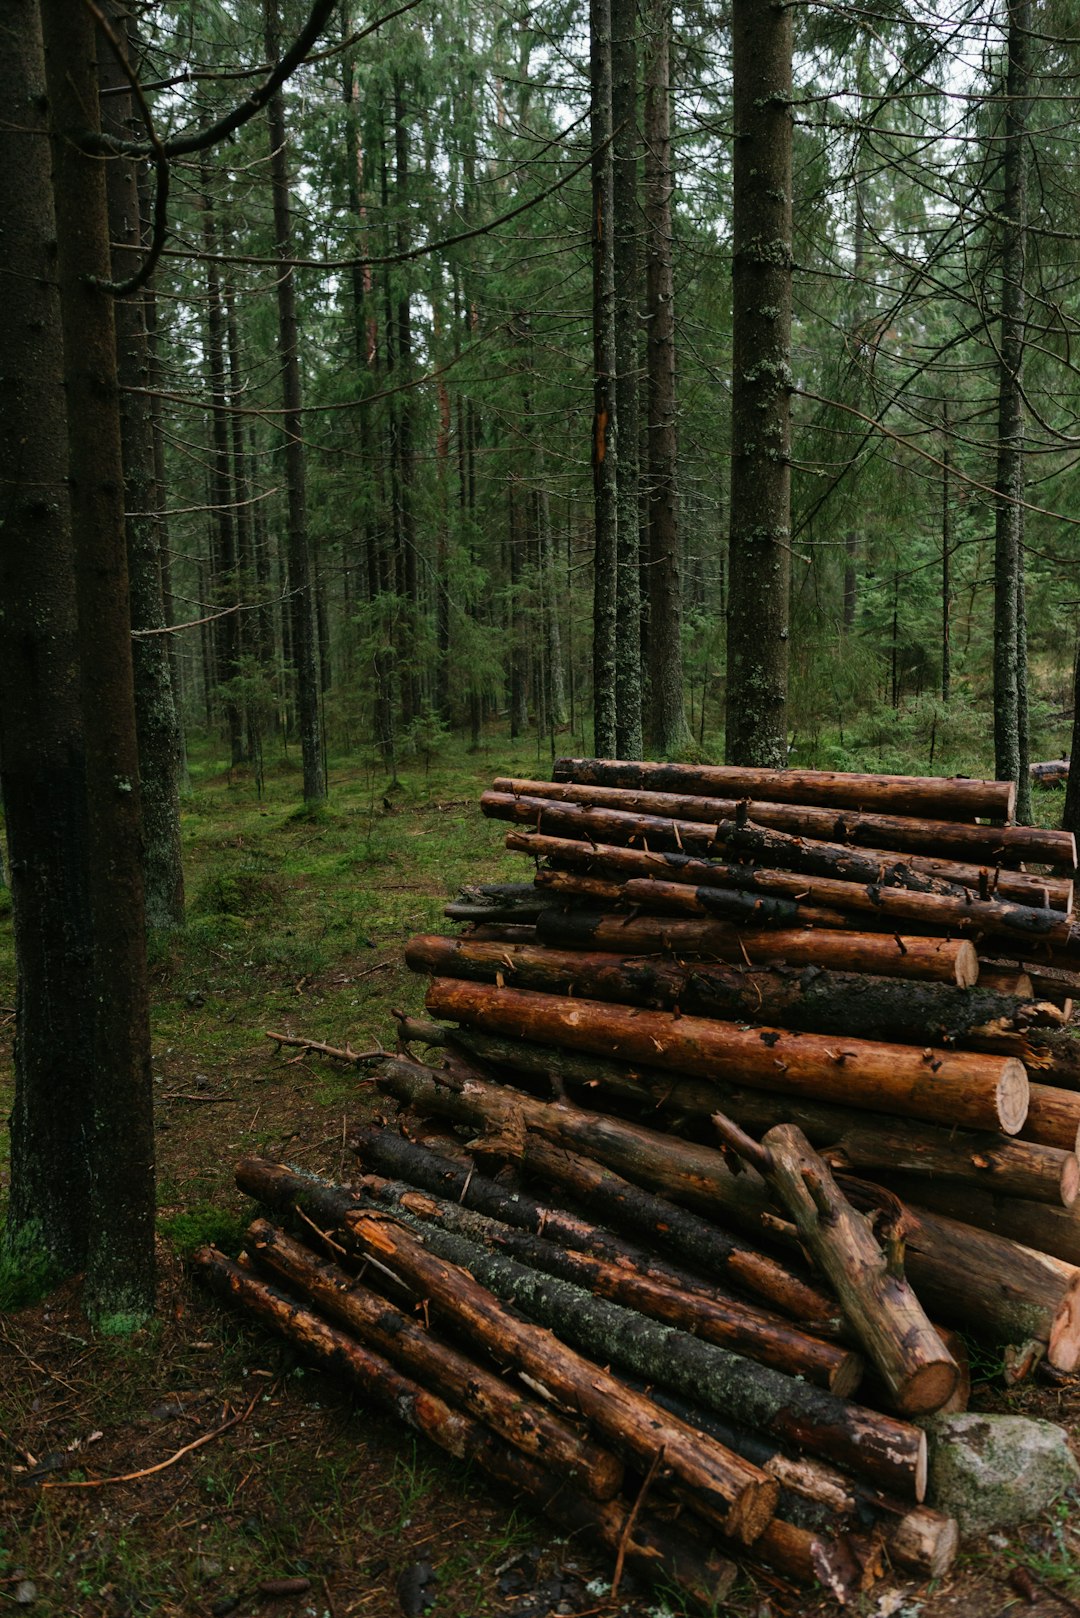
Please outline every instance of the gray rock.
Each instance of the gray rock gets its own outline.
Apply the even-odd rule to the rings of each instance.
[[[929,1439],[929,1469],[928,1502],[957,1519],[962,1534],[973,1535],[1026,1522],[1040,1515],[1057,1496],[1080,1483],[1080,1469],[1060,1428],[1051,1422],[1010,1415],[985,1415],[971,1412],[930,1418],[924,1424]]]

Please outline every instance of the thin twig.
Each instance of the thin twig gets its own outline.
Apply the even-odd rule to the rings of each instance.
[[[664,1456],[664,1446],[661,1445],[654,1456],[638,1494],[628,1514],[620,1537],[609,1599],[614,1600],[621,1580],[626,1553],[635,1524],[642,1506]]]
[[[170,1467],[188,1454],[204,1446],[247,1419],[265,1392],[260,1387],[242,1412],[235,1414],[217,1428],[186,1445],[165,1460],[151,1467],[127,1474],[107,1478],[86,1480],[63,1480],[47,1481],[42,1484],[42,1489],[71,1488],[94,1488],[140,1480],[160,1472]],[[275,1384],[271,1394],[277,1389]]]
[[[348,1042],[344,1048],[337,1048],[322,1042],[266,1030],[265,1037],[275,1041],[279,1047],[284,1046],[299,1047],[303,1053],[311,1052],[358,1066],[386,1055],[385,1049],[380,1045],[373,1049],[359,1052],[353,1050]]]

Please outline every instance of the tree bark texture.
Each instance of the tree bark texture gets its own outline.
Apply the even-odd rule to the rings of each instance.
[[[317,1256],[263,1219],[253,1222],[245,1242],[256,1263],[278,1283],[316,1306],[321,1312],[433,1392],[492,1429],[513,1446],[552,1467],[593,1498],[607,1501],[620,1491],[624,1469],[612,1454],[589,1440],[549,1408],[475,1363],[336,1265]]]
[[[939,1123],[1017,1134],[1028,1112],[1028,1080],[1023,1064],[1012,1058],[909,1047],[755,1027],[511,989],[492,988],[451,979],[435,979],[425,1001],[430,1013],[499,1033],[515,1034],[623,1060],[638,1061],[709,1079],[736,1070],[745,1082],[780,1093],[795,1093]]]
[[[541,1234],[519,1229],[520,1220],[505,1221],[399,1182],[366,1174],[352,1188],[403,1217],[408,1215],[497,1251],[532,1269],[571,1283],[653,1319],[693,1333],[696,1337],[826,1388],[841,1396],[850,1396],[861,1381],[862,1358],[848,1348],[814,1338],[785,1321],[732,1298],[680,1286],[654,1272],[645,1274],[621,1255],[615,1259],[584,1250],[581,1236],[574,1244],[549,1240],[546,1223]]]
[[[702,1443],[684,1423],[663,1418],[657,1408],[587,1358],[590,1348],[577,1352],[542,1327],[565,1329],[557,1317],[575,1310],[610,1323],[626,1319],[633,1335],[641,1318],[560,1282],[546,1278],[451,1234],[427,1228],[423,1241],[401,1221],[351,1207],[348,1193],[294,1174],[279,1166],[246,1159],[238,1168],[238,1185],[272,1206],[298,1201],[318,1218],[330,1220],[346,1236],[350,1246],[388,1268],[429,1303],[438,1318],[452,1322],[454,1330],[533,1377],[580,1414],[618,1453],[647,1468],[663,1446],[660,1477],[691,1497],[696,1510],[708,1520],[749,1544],[772,1516],[778,1489],[760,1470],[738,1460],[712,1441]],[[709,1345],[698,1345],[721,1363],[737,1358]],[[679,1335],[658,1327],[666,1340]],[[613,1357],[600,1350],[605,1365]],[[587,1331],[574,1334],[584,1343]]]
[[[726,755],[730,764],[781,767],[787,764],[787,706],[790,568],[790,456],[792,197],[792,13],[768,0],[735,0],[732,13],[734,125],[732,292],[732,395]]]
[[[954,1393],[959,1375],[957,1366],[924,1312],[894,1255],[882,1251],[864,1215],[850,1206],[826,1165],[796,1126],[782,1123],[767,1132],[754,1159],[795,1223],[798,1234],[836,1294],[856,1336],[881,1375],[895,1407],[906,1414],[926,1414],[941,1408]]]
[[[614,168],[612,113],[612,0],[590,0],[590,129],[593,152],[591,226],[594,407],[591,450],[594,514],[593,694],[594,735],[608,752],[617,752],[617,730],[618,472],[618,442],[616,412],[616,375]]]
[[[652,1581],[673,1578],[707,1607],[725,1598],[738,1571],[730,1562],[692,1536],[643,1512],[631,1524],[629,1508],[617,1501],[599,1503],[578,1492],[545,1467],[494,1439],[478,1422],[454,1410],[310,1310],[210,1248],[203,1248],[194,1256],[201,1275],[220,1296],[235,1301],[295,1344],[324,1368],[349,1379],[376,1404],[459,1459],[474,1462],[495,1481],[526,1495],[560,1526],[573,1533],[585,1532],[613,1551],[624,1545],[628,1568]]]
[[[99,42],[90,13],[57,0],[43,0],[41,8],[50,114],[58,250],[57,269],[64,340],[69,469],[88,812],[89,891],[93,940],[93,1096],[88,1149],[91,1162],[86,1294],[89,1311],[106,1329],[123,1330],[152,1313],[155,1288],[154,1227],[154,1149],[142,860],[142,832],[132,665],[115,327],[111,298],[100,285],[112,277],[104,165],[79,151],[72,133],[99,127],[96,51]]]
[[[978,979],[978,957],[972,941],[804,928],[772,929],[742,927],[726,922],[577,910],[543,912],[538,918],[534,935],[540,943],[570,948],[607,950],[631,955],[666,951],[679,957],[696,956],[757,966],[814,965],[839,971],[866,972],[913,980],[972,986]],[[509,941],[531,943],[531,937]]]
[[[962,821],[977,816],[994,816],[1011,822],[1015,807],[1015,788],[1011,782],[989,782],[960,777],[953,778],[863,774],[850,772],[765,768],[742,765],[710,766],[601,759],[559,758],[553,768],[553,781],[715,797],[720,794],[729,799],[760,798],[769,802]],[[766,824],[750,806],[750,819]]]
[[[639,536],[639,474],[638,427],[640,290],[639,283],[638,151],[641,143],[638,124],[637,47],[638,13],[636,0],[611,0],[612,72],[614,290],[615,408],[618,450],[617,471],[616,658],[616,754],[631,759],[642,754],[642,662]]]
[[[994,716],[995,770],[1001,779],[1019,782],[1021,753],[1026,753],[1026,738],[1021,739],[1020,704],[1020,641],[1025,632],[1021,617],[1024,519],[1024,420],[1023,377],[1026,340],[1025,268],[1028,212],[1026,171],[1029,110],[1030,0],[1010,0],[1006,43],[1007,63],[1004,103],[999,113],[1004,127],[996,148],[1001,166],[1003,191],[999,224],[1001,286],[997,342],[998,388],[998,436],[995,487],[994,639]]]
[[[0,527],[0,689],[0,765],[13,909],[17,996],[9,1197],[3,1252],[13,1282],[42,1255],[50,1271],[72,1272],[85,1262],[90,1181],[85,1145],[92,1119],[92,951],[84,744],[78,680],[72,538],[68,500],[64,363],[40,23],[36,0],[16,0],[8,12],[4,62],[10,125],[0,135],[0,214],[5,262],[20,272],[0,333],[0,491],[5,519]]]
[[[682,619],[681,546],[679,534],[673,217],[674,163],[671,130],[671,66],[672,0],[653,0],[647,11],[650,25],[646,51],[644,84],[646,288],[647,462],[646,508],[648,573],[648,743],[651,751],[669,757],[690,739],[683,706],[681,627]]]
[[[147,293],[116,301],[117,359],[125,488],[125,521],[131,613],[133,673],[142,800],[144,888],[147,926],[154,931],[172,931],[184,923],[184,884],[180,840],[179,801],[182,748],[165,617],[157,508],[163,496],[155,474],[154,417],[145,404],[145,391],[153,386],[146,320]],[[136,163],[118,158],[107,165],[109,222],[114,280],[124,282],[138,269],[144,234]],[[100,56],[101,85],[111,93],[103,99],[103,127],[124,138],[129,132],[134,105],[127,80],[110,48]],[[119,5],[112,5],[112,24],[132,55],[126,16]]]
[[[283,95],[279,90],[267,100],[275,249],[279,261],[275,277],[278,306],[278,350],[281,361],[284,414],[282,420],[287,487],[289,610],[303,772],[304,803],[321,803],[327,797],[320,702],[319,652],[316,619],[316,588],[307,516],[306,467],[295,281],[291,192]],[[280,58],[278,0],[264,0],[265,42],[269,62]]]
[[[747,1462],[732,1470],[732,1456],[719,1445],[680,1466],[685,1426],[678,1422],[667,1437],[652,1415],[652,1439],[638,1440],[636,1408],[624,1383],[582,1361],[549,1335],[506,1311],[506,1303],[576,1343],[579,1352],[658,1381],[721,1411],[737,1409],[741,1420],[781,1438],[792,1439],[920,1500],[925,1488],[925,1437],[916,1429],[653,1322],[559,1280],[541,1276],[458,1237],[431,1230],[424,1246],[397,1222],[341,1207],[342,1194],[329,1189],[324,1201],[313,1183],[280,1167],[247,1160],[237,1168],[240,1187],[271,1203],[298,1199],[315,1217],[336,1219],[358,1249],[386,1264],[478,1341],[490,1341],[493,1327],[502,1353],[576,1406],[613,1445],[635,1445],[638,1458],[652,1459],[659,1444],[664,1444],[664,1465],[684,1488],[695,1471],[701,1481],[686,1502],[747,1544],[753,1542],[772,1515],[777,1495],[775,1482]],[[723,1505],[729,1478],[743,1480],[739,1506]],[[715,1461],[715,1482],[709,1483],[700,1462]]]

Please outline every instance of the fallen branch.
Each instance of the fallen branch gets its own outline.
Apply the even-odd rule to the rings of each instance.
[[[344,1048],[334,1047],[323,1042],[266,1030],[265,1037],[275,1042],[278,1049],[284,1046],[300,1048],[302,1052],[319,1054],[331,1059],[343,1061],[358,1066],[382,1057],[387,1053],[381,1046],[365,1051],[354,1051],[347,1041]]]
[[[170,1467],[187,1455],[204,1446],[246,1420],[265,1393],[264,1389],[260,1388],[241,1412],[235,1414],[211,1432],[202,1435],[156,1465],[127,1474],[98,1479],[76,1480],[58,1480],[42,1483],[42,1489],[72,1488],[94,1488],[136,1481],[156,1474]],[[276,1390],[276,1383],[271,1393]]]

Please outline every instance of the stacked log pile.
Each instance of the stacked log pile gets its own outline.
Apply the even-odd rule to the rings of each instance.
[[[204,1253],[208,1275],[431,1436],[610,1548],[617,1566],[674,1579],[705,1603],[724,1595],[737,1553],[792,1581],[820,1580],[842,1600],[889,1566],[939,1577],[956,1553],[956,1524],[925,1504],[926,1442],[918,1417],[965,1406],[968,1382],[962,1331],[998,1346],[1007,1377],[1074,1372],[1080,1360],[1080,1059],[1068,1026],[1080,970],[1072,836],[1013,825],[1013,790],[998,783],[561,760],[553,782],[498,780],[483,811],[511,822],[507,846],[536,858],[535,880],[468,891],[446,911],[465,934],[411,940],[407,962],[432,977],[426,1004],[435,1021],[401,1020],[402,1055],[379,1062],[376,1082],[406,1121],[358,1132],[359,1177],[342,1189],[257,1161],[240,1165],[237,1183],[272,1209],[301,1211],[308,1246],[259,1220],[240,1267]]]

